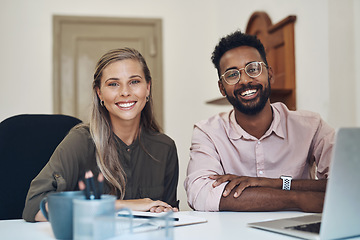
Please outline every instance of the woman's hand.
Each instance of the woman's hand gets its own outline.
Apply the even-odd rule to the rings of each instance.
[[[35,221],[40,222],[44,222],[48,221],[42,213],[40,209],[35,216]],[[46,202],[46,208],[48,212],[48,205]]]
[[[177,213],[178,209],[174,208],[170,205],[162,201],[158,200],[154,201],[149,198],[145,198],[143,199],[122,200],[116,200],[115,207],[117,208],[115,209],[128,208],[134,211],[144,211],[157,212],[157,213],[161,212],[176,211]]]
[[[176,208],[174,208],[170,205],[160,200],[154,201],[149,198],[146,198],[142,199],[121,200],[116,200],[115,207],[116,209],[127,208],[128,208],[134,211],[145,211],[156,212],[156,213],[172,211],[176,212],[179,210]],[[79,188],[80,190],[84,190],[86,186],[85,186],[84,182],[80,180],[78,183],[79,184]],[[100,172],[99,177],[100,175],[102,176]]]

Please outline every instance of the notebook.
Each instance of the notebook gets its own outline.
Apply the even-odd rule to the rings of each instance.
[[[180,226],[196,224],[201,223],[206,223],[207,221],[208,220],[197,216],[193,216],[188,214],[185,212],[178,211],[180,212],[173,212],[170,218],[169,219],[173,221],[171,226]],[[166,212],[158,213],[147,212],[135,211],[131,211],[134,220],[157,219],[156,218],[164,217],[167,213]],[[117,215],[119,217],[129,216],[128,213],[123,212],[119,211]]]
[[[253,223],[249,223],[248,226],[261,229],[280,233],[306,239],[327,239],[344,238],[356,236],[360,236],[360,128],[340,128],[337,133],[331,161],[329,177],[325,198],[323,212],[322,214],[312,214],[299,217],[259,222]],[[320,222],[320,233],[308,232],[302,230],[305,224]],[[299,226],[296,230],[293,226]]]
[[[132,218],[132,227],[131,225],[132,232],[136,233],[152,231],[166,228],[173,227],[188,225],[203,223],[205,223],[208,221],[206,219],[195,216],[191,216],[185,212],[174,212],[170,213],[166,212],[158,213],[144,212],[125,210],[120,210],[117,214],[117,219],[128,219],[124,222],[129,222],[128,218]],[[170,221],[166,223],[166,219]]]

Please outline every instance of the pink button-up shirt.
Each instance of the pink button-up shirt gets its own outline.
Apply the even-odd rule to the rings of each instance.
[[[291,111],[282,103],[271,104],[273,111],[273,121],[267,132],[259,140],[246,132],[237,124],[233,110],[227,113],[221,113],[198,123],[194,127],[187,176],[184,183],[187,194],[189,204],[193,209],[203,211],[218,211],[220,199],[226,183],[215,188],[211,187],[214,181],[208,178],[211,175],[233,174],[243,176],[278,178],[282,175],[291,176],[295,179],[312,179],[316,177],[320,179],[328,177],[331,154],[334,141],[335,130],[325,123],[318,114],[307,111]],[[314,162],[317,167],[313,167]]]

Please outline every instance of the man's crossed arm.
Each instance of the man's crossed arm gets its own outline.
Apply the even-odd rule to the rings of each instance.
[[[216,187],[225,182],[228,182],[221,197],[219,209],[221,211],[267,211],[290,210],[298,210],[306,212],[322,212],[324,200],[327,181],[326,179],[320,180],[293,180],[292,182],[290,191],[282,190],[282,180],[278,179],[255,177],[239,176],[228,174],[224,175],[213,175],[208,178],[215,180],[212,187]]]

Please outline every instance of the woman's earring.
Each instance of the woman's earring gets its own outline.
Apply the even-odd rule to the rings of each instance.
[[[102,107],[106,107],[104,105],[104,101],[100,100],[100,104]]]
[[[146,96],[146,102],[148,102],[150,97],[148,96]]]

